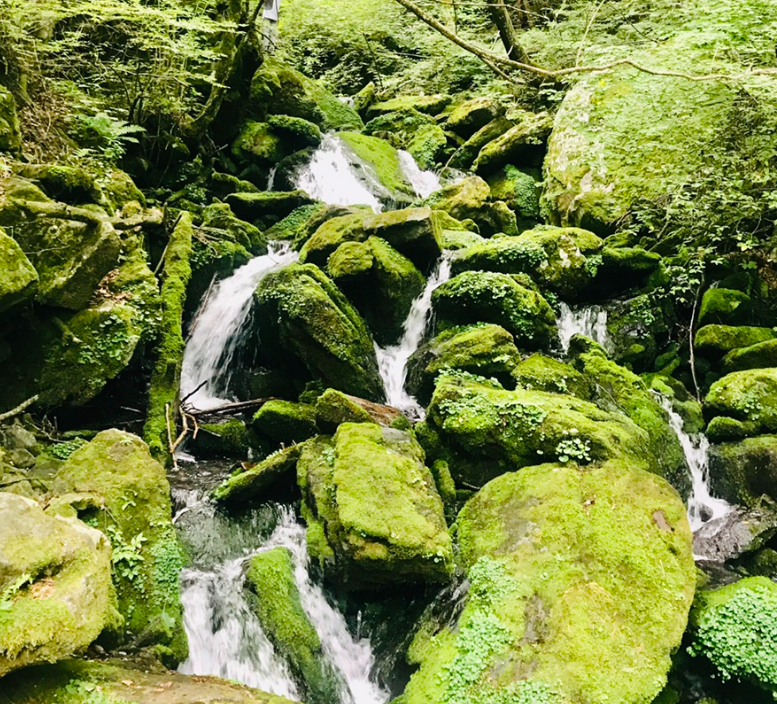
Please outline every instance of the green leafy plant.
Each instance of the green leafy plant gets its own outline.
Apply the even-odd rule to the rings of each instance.
[[[93,116],[78,115],[74,118],[82,143],[93,145],[81,150],[78,155],[83,156],[94,154],[110,162],[116,162],[124,156],[127,146],[138,142],[137,135],[145,133],[145,129],[137,125],[132,125],[123,120],[114,117],[102,110]]]

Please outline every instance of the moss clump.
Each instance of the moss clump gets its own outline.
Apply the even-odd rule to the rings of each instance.
[[[397,111],[383,114],[372,120],[366,126],[364,132],[369,135],[385,139],[398,148],[404,149],[411,154],[421,169],[431,169],[447,143],[447,139],[443,130],[431,116],[422,113],[412,108],[408,108]]]
[[[275,445],[283,445],[295,442],[300,442],[317,434],[315,407],[309,405],[274,399],[267,402],[254,414],[252,421],[252,427],[262,436],[268,439]]]
[[[539,354],[534,354],[520,362],[514,369],[512,375],[517,386],[529,390],[536,390],[554,393],[567,393],[586,401],[592,401],[594,397],[592,380],[584,374],[569,365],[552,358]]]
[[[0,90],[0,150],[4,151],[15,152],[19,151],[22,145],[21,130],[15,102],[12,94],[3,86]]]
[[[619,461],[593,467],[542,465],[501,476],[484,487],[460,512],[457,524],[462,563],[471,584],[456,624],[443,626],[436,635],[410,648],[421,667],[412,677],[402,701],[406,704],[433,702],[468,703],[523,702],[555,704],[568,701],[607,702],[649,702],[663,689],[672,654],[681,642],[695,586],[692,538],[681,499],[664,480]],[[629,677],[623,677],[623,662],[629,662]]]
[[[522,285],[514,278],[505,274],[480,271],[466,271],[437,288],[433,294],[434,309],[438,317],[438,327],[486,322],[499,325],[515,336],[517,346],[533,349],[540,348],[547,345],[555,336],[555,315],[546,300],[538,293]]]
[[[38,274],[18,244],[0,228],[0,277],[0,313],[32,297],[38,280]]]
[[[451,158],[451,166],[454,168],[469,170],[472,166],[477,158],[482,148],[506,132],[514,126],[514,122],[502,116],[496,118],[480,129],[473,135],[460,147],[457,150]]]
[[[761,436],[754,438],[748,438],[741,441],[717,444],[711,448],[709,461],[710,475],[715,495],[739,506],[757,507],[763,494],[777,500],[777,476],[773,469],[777,464],[777,436]]]
[[[747,680],[772,692],[777,691],[777,587],[770,579],[763,577],[751,577],[712,591],[702,591],[697,597],[692,614],[692,641],[689,649],[690,655],[706,657],[717,669],[719,677],[724,681],[732,679]]]
[[[725,372],[730,372],[758,368],[774,367],[777,366],[777,340],[772,339],[749,346],[733,350],[724,357],[723,364],[723,368]]]
[[[376,116],[403,110],[411,109],[431,115],[436,115],[444,110],[451,103],[451,96],[440,94],[435,95],[404,95],[386,101],[375,103],[368,110],[369,115],[374,118]]]
[[[326,265],[331,254],[345,242],[362,242],[367,236],[362,225],[367,212],[358,212],[335,217],[321,224],[303,246],[300,252],[300,261],[304,263],[312,263],[322,267]]]
[[[293,446],[274,452],[263,461],[248,469],[239,471],[216,487],[212,493],[212,497],[215,501],[227,504],[237,504],[250,502],[276,483],[283,482],[289,485],[293,485],[295,468],[303,445],[293,445]]]
[[[177,663],[185,659],[188,649],[183,625],[178,578],[184,561],[172,521],[170,489],[163,467],[152,457],[146,444],[136,436],[116,430],[109,430],[101,433],[87,445],[73,453],[56,475],[52,488],[58,495],[76,494],[94,497],[93,507],[82,511],[81,518],[102,531],[111,541],[113,548],[113,577],[118,597],[119,609],[125,620],[126,633],[119,635],[119,642],[132,642],[136,639],[160,646],[159,652]]]
[[[357,423],[376,423],[385,427],[396,427],[402,430],[402,422],[406,420],[405,416],[395,408],[374,403],[355,397],[344,394],[334,389],[328,389],[316,400],[316,418],[319,428],[326,432],[334,432],[340,424],[348,422]]]
[[[365,398],[379,399],[383,398],[383,386],[378,373],[373,342],[361,317],[329,278],[315,266],[308,264],[290,266],[263,279],[256,291],[257,314],[265,345],[282,361],[288,361],[289,352],[299,358],[314,376],[330,386]]]
[[[339,132],[338,137],[355,156],[358,163],[363,169],[367,169],[371,177],[385,189],[385,195],[397,202],[408,202],[415,198],[415,194],[405,174],[400,161],[398,152],[388,141],[355,132]]]
[[[320,639],[303,608],[294,574],[295,568],[290,550],[278,547],[250,558],[246,581],[257,598],[252,602],[263,628],[280,652],[289,662],[294,673],[304,685],[304,700],[313,704],[330,704],[338,699],[338,682],[333,670],[324,658]]]
[[[504,201],[519,216],[520,224],[531,226],[540,220],[540,211],[539,204],[541,189],[541,182],[536,181],[533,175],[508,164],[487,179],[493,200]]]
[[[382,238],[422,269],[428,270],[441,254],[441,217],[429,208],[410,208],[373,215],[368,215],[363,222],[365,233]]]
[[[252,434],[243,421],[236,419],[230,419],[219,423],[200,423],[197,437],[191,441],[194,453],[199,457],[227,457],[244,459],[248,457],[253,439]]]
[[[544,154],[544,145],[551,133],[553,125],[553,118],[547,113],[532,114],[526,113],[523,119],[500,136],[487,144],[482,148],[473,166],[474,170],[479,174],[490,173],[507,164],[529,165],[536,166],[541,165]]]
[[[732,325],[738,325],[746,323],[751,312],[750,297],[746,294],[740,291],[722,288],[712,288],[705,291],[699,311],[699,325],[702,326],[713,323]]]
[[[333,439],[322,437],[305,445],[298,466],[298,478],[305,505],[305,516],[314,542],[309,544],[310,553],[341,575],[350,588],[372,588],[389,583],[447,581],[452,571],[452,548],[443,513],[443,506],[430,471],[423,465],[423,451],[410,434],[368,423],[345,423],[340,425]]]
[[[110,545],[102,534],[86,526],[78,520],[46,515],[37,502],[2,491],[0,495],[0,677],[13,670],[40,662],[55,661],[86,649],[102,630],[116,621],[115,596],[110,576]]]
[[[297,208],[279,222],[274,224],[265,234],[267,241],[288,241],[294,249],[300,249],[319,225],[318,219],[328,211],[328,206],[321,203],[316,203],[311,205],[304,205]]]
[[[734,372],[713,383],[704,402],[706,414],[714,420],[718,416],[747,423],[751,434],[777,432],[777,368],[768,368]]]
[[[417,350],[407,363],[407,387],[410,393],[426,404],[431,397],[436,378],[442,371],[459,370],[487,377],[495,377],[503,381],[508,381],[520,358],[512,335],[500,326],[482,323],[471,326],[453,328],[445,331]]]
[[[446,127],[463,138],[468,138],[504,113],[504,108],[493,98],[489,96],[484,96],[465,101],[456,106],[451,112],[446,122]]]
[[[703,326],[697,331],[694,341],[694,347],[697,352],[713,358],[718,358],[738,348],[744,348],[764,342],[775,339],[777,335],[771,328],[743,326],[733,326],[713,324]]]
[[[283,141],[291,143],[291,148],[295,151],[306,148],[319,146],[322,140],[322,135],[321,131],[317,125],[301,118],[293,117],[286,115],[273,115],[268,118],[268,123],[275,133],[279,135]]]
[[[161,336],[157,344],[156,357],[150,383],[147,416],[143,434],[155,459],[168,463],[171,459],[168,446],[168,417],[174,427],[179,392],[181,368],[185,344],[183,337],[183,312],[187,288],[191,275],[191,259],[193,248],[193,228],[191,215],[185,211],[171,234],[164,257],[161,288],[162,309]]]

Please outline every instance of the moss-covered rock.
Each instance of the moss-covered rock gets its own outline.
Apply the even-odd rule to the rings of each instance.
[[[492,199],[505,202],[516,214],[519,230],[531,228],[540,221],[540,209],[539,205],[542,185],[532,174],[508,164],[489,176],[487,181],[491,190]]]
[[[245,459],[249,455],[254,439],[252,432],[248,429],[243,421],[236,419],[231,419],[216,423],[199,423],[196,437],[189,439],[187,446],[197,457],[230,458]]]
[[[708,289],[703,296],[699,312],[699,325],[704,326],[708,324],[740,325],[747,322],[751,312],[751,305],[750,298],[745,292],[717,287]]]
[[[477,158],[482,148],[505,133],[514,126],[514,122],[502,116],[496,118],[480,129],[473,135],[460,147],[459,147],[451,158],[450,164],[453,168],[469,170],[472,166]]]
[[[694,347],[697,352],[714,359],[720,358],[738,348],[748,347],[777,338],[777,333],[769,328],[745,326],[734,326],[714,324],[708,324],[697,330],[694,340]]]
[[[724,681],[734,679],[747,681],[762,687],[772,693],[777,692],[777,637],[774,624],[777,619],[777,585],[766,577],[751,577],[717,589],[701,591],[697,596],[691,616],[692,638],[689,650],[692,655],[706,658],[715,668],[719,677]]]
[[[316,400],[316,421],[320,429],[325,432],[334,432],[340,424],[348,422],[357,423],[374,423],[386,427],[398,427],[406,421],[405,417],[398,409],[388,406],[378,404],[345,394],[334,389],[328,389]]]
[[[302,441],[317,434],[315,407],[310,405],[275,399],[265,403],[253,416],[252,426],[261,436],[266,438],[275,446],[288,444]]]
[[[105,627],[116,623],[115,595],[111,580],[111,548],[103,534],[74,519],[46,515],[36,501],[0,491],[0,678],[12,670],[43,662],[54,662],[86,649]]]
[[[594,397],[593,388],[593,380],[570,365],[550,357],[539,354],[533,354],[515,366],[512,375],[518,387],[528,390],[536,390],[554,393],[567,393],[586,401],[593,401]]]
[[[330,256],[345,242],[363,242],[367,237],[363,226],[364,220],[367,215],[367,211],[357,211],[357,212],[341,215],[327,220],[314,230],[300,251],[300,261],[304,263],[312,263],[322,267],[326,266]]]
[[[227,202],[239,218],[251,222],[275,222],[288,216],[298,208],[315,203],[304,191],[296,190],[280,192],[268,191],[248,193],[234,193],[227,197]]]
[[[398,251],[409,258],[415,265],[424,270],[428,270],[441,254],[441,239],[442,227],[441,218],[428,207],[403,209],[367,216],[362,223],[366,234],[383,238]]]
[[[104,704],[110,703],[133,704],[231,704],[293,704],[288,699],[259,691],[242,685],[213,677],[189,676],[159,668],[150,667],[148,662],[137,664],[127,661],[100,661],[70,660],[55,665],[41,666],[15,673],[3,680],[4,692],[11,700],[31,704]]]
[[[450,114],[446,122],[446,127],[463,138],[467,139],[497,118],[504,114],[504,107],[490,96],[483,96],[466,101],[456,106]]]
[[[542,226],[515,237],[493,239],[459,253],[453,263],[453,271],[479,270],[496,271],[510,274],[527,273],[542,287],[547,287],[564,297],[573,297],[588,287],[596,276],[599,259],[598,254],[602,247],[602,240],[591,232],[575,228],[550,228]]]
[[[302,118],[285,115],[271,115],[268,119],[268,123],[275,133],[279,135],[284,144],[288,145],[294,151],[306,148],[314,148],[319,146],[323,138],[321,131],[317,125]]]
[[[486,377],[493,377],[507,383],[520,359],[520,354],[516,348],[513,336],[505,329],[497,325],[482,323],[466,327],[457,327],[445,331],[418,349],[410,358],[407,365],[407,390],[424,404],[428,402],[433,393],[435,381],[439,373],[448,370],[458,370]]]
[[[665,685],[673,652],[679,647],[692,601],[696,581],[691,534],[681,499],[664,480],[621,462],[586,468],[573,465],[540,465],[497,478],[484,487],[460,512],[457,524],[462,563],[469,581],[469,591],[454,624],[446,624],[433,635],[418,634],[409,652],[421,669],[413,675],[402,699],[405,704],[480,704],[497,701],[557,703],[577,701],[597,704],[652,701]],[[628,676],[623,676],[624,662],[628,662]]]
[[[0,150],[5,151],[16,152],[20,150],[22,145],[21,130],[15,102],[12,94],[4,87],[0,87]]]
[[[267,167],[273,166],[290,153],[285,147],[281,138],[268,123],[248,121],[243,126],[238,136],[232,146],[232,154],[241,161],[245,161]]]
[[[498,475],[534,464],[539,460],[586,463],[624,457],[633,465],[660,472],[660,466],[651,452],[649,435],[622,413],[603,411],[592,403],[567,395],[527,389],[506,390],[481,378],[453,373],[441,375],[438,380],[425,423],[418,431],[431,460],[445,459],[455,480],[479,487]]]
[[[446,95],[437,94],[435,95],[404,95],[388,100],[372,104],[368,110],[368,114],[372,118],[388,113],[394,112],[400,110],[411,109],[431,115],[435,115],[443,111],[451,102],[451,97]]]
[[[777,501],[777,437],[768,435],[735,442],[713,445],[710,452],[709,469],[714,494],[734,504],[750,508],[755,507],[764,494]]]
[[[527,114],[515,125],[506,132],[484,146],[481,150],[473,166],[474,170],[480,174],[492,172],[507,164],[513,164],[521,166],[539,166],[542,162],[546,142],[550,134],[553,123],[552,117],[547,113],[540,113],[535,115]]]
[[[514,336],[519,347],[538,349],[548,344],[555,336],[555,315],[546,300],[537,292],[523,285],[510,275],[484,271],[465,271],[439,287],[433,292],[433,303],[439,328],[485,322],[500,325]]]
[[[768,368],[734,372],[727,375],[715,382],[711,387],[705,401],[705,414],[715,422],[716,416],[746,423],[746,428],[749,434],[777,432],[777,368]]]
[[[113,548],[113,574],[120,610],[125,620],[125,631],[119,640],[155,645],[158,653],[169,661],[176,662],[185,659],[188,649],[183,625],[178,578],[184,561],[172,520],[170,489],[164,469],[150,454],[148,446],[136,436],[117,430],[108,430],[101,433],[87,445],[73,453],[57,474],[51,490],[58,495],[73,494],[89,497],[91,505],[78,511],[83,521],[100,529],[111,541]],[[78,504],[71,511],[77,513]]]
[[[107,205],[103,192],[94,174],[80,166],[57,164],[23,164],[16,168],[16,173],[20,176],[30,180],[44,191],[49,198],[72,205],[84,205],[88,204]],[[143,196],[131,198],[142,202]]]
[[[19,245],[0,228],[0,273],[0,313],[22,302],[30,299],[34,295],[38,278],[38,274]]]
[[[327,270],[329,274],[363,316],[372,331],[376,341],[382,345],[392,344],[401,336],[404,323],[413,301],[423,291],[425,279],[412,262],[379,237],[371,236],[364,242],[347,242],[341,245],[329,259]]]
[[[725,373],[750,369],[772,367],[777,367],[777,340],[774,339],[754,344],[750,346],[732,350],[723,358],[723,369]]]
[[[446,527],[442,503],[430,472],[424,465],[424,453],[411,434],[367,423],[346,423],[341,425],[333,439],[323,436],[305,445],[298,466],[298,479],[305,504],[304,515],[308,523],[309,551],[330,570],[337,572],[350,588],[383,586],[394,583],[447,581],[452,571],[453,563],[451,540]]]
[[[446,135],[433,117],[410,108],[378,116],[368,123],[364,130],[366,134],[388,140],[396,147],[408,151],[413,157],[421,169],[425,170],[433,167],[447,143]]]
[[[216,487],[212,493],[212,498],[218,502],[228,504],[236,504],[247,503],[258,497],[268,489],[277,483],[284,483],[290,486],[294,484],[296,463],[299,457],[302,445],[292,445],[292,446],[275,452],[255,466],[239,471]]]
[[[295,580],[295,567],[291,553],[287,548],[277,547],[265,552],[261,552],[250,559],[245,581],[257,598],[252,601],[258,617],[265,631],[278,650],[288,661],[294,673],[303,684],[302,696],[309,704],[330,704],[338,699],[338,681],[332,668],[324,657],[320,639],[302,606],[299,589]]]
[[[304,119],[314,123],[325,130],[338,129],[360,129],[364,126],[356,111],[327,91],[314,81],[272,57],[265,57],[265,60],[252,79],[250,95],[252,108],[260,115],[286,115]]]
[[[293,265],[265,277],[257,289],[255,296],[262,339],[280,360],[287,360],[290,353],[299,358],[314,376],[328,385],[365,398],[383,399],[383,386],[378,372],[373,343],[362,318],[330,279],[313,264]]]

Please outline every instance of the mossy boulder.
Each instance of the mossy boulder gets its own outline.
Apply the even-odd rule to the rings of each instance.
[[[555,336],[555,315],[547,302],[539,293],[523,285],[512,276],[500,273],[477,271],[465,271],[439,287],[433,292],[433,303],[439,328],[485,322],[499,325],[513,335],[519,347],[533,349],[544,348]]]
[[[364,242],[347,242],[341,245],[329,259],[327,269],[329,274],[363,316],[372,331],[376,341],[383,346],[397,342],[402,333],[404,323],[414,299],[424,290],[425,278],[412,262],[379,237],[371,236]]]
[[[717,359],[736,349],[749,347],[777,338],[777,334],[773,329],[762,327],[719,325],[721,324],[708,324],[697,330],[694,340],[694,347],[696,352],[713,359]]]
[[[415,265],[424,270],[428,270],[440,255],[442,250],[441,245],[442,222],[439,215],[427,207],[389,211],[385,213],[366,216],[363,222],[364,232],[384,239],[398,251],[409,258]]]
[[[253,110],[260,116],[271,115],[285,115],[304,119],[317,125],[325,130],[340,129],[361,129],[363,124],[356,111],[327,91],[317,83],[285,64],[270,57],[265,57],[264,61],[253,77],[250,92],[250,103]]]
[[[505,390],[494,382],[453,373],[439,376],[424,425],[418,433],[431,460],[446,459],[455,481],[480,486],[498,475],[534,464],[539,460],[586,463],[624,457],[633,465],[660,471],[657,459],[651,455],[649,435],[623,414],[603,411],[592,403],[568,395],[528,389]]]
[[[521,388],[528,390],[536,390],[554,393],[566,393],[586,401],[594,401],[593,381],[590,377],[570,365],[550,357],[539,354],[534,354],[519,362],[513,370],[512,375],[516,385]]]
[[[290,353],[300,359],[314,376],[328,385],[358,396],[378,400],[383,398],[383,385],[378,372],[373,342],[362,318],[336,286],[322,271],[312,264],[297,264],[266,276],[257,289],[255,296],[258,319],[263,341],[270,351],[282,361],[287,360]]]
[[[505,113],[504,107],[491,96],[483,96],[466,101],[456,106],[451,112],[446,122],[446,128],[466,139]]]
[[[275,133],[279,135],[282,141],[294,151],[307,148],[314,148],[319,146],[323,139],[321,131],[317,125],[304,119],[287,115],[271,115],[268,119],[268,123]]]
[[[386,584],[447,581],[453,569],[452,543],[445,522],[442,504],[431,473],[424,465],[424,452],[409,433],[368,423],[343,423],[334,437],[322,436],[304,446],[298,465],[298,481],[303,494],[304,508],[303,514],[308,524],[308,547],[312,556],[322,562],[327,570],[338,574],[349,588],[383,588]]]
[[[290,153],[285,147],[284,142],[268,123],[262,122],[248,121],[243,126],[238,136],[232,146],[232,155],[241,161],[256,164],[260,166],[269,167],[273,166]]]
[[[456,151],[450,159],[450,164],[453,168],[469,170],[472,166],[477,158],[481,150],[485,146],[505,133],[514,126],[515,123],[503,116],[496,118],[481,128],[474,134],[461,146]]]
[[[699,312],[699,325],[703,326],[709,324],[740,325],[747,322],[751,312],[751,304],[750,297],[742,291],[722,288],[710,288],[703,295]]]
[[[192,453],[198,457],[205,458],[236,458],[243,459],[247,457],[254,442],[254,436],[243,421],[236,419],[229,419],[216,423],[199,423],[196,438],[191,438],[187,444],[187,449],[191,449]]]
[[[73,205],[81,205],[92,204],[105,206],[107,203],[95,174],[80,166],[56,164],[23,164],[16,168],[15,172],[20,176],[30,180],[44,192],[51,199]],[[143,196],[130,199],[142,202]]]
[[[527,113],[518,123],[503,134],[487,144],[482,148],[473,166],[474,170],[479,174],[492,172],[507,164],[512,164],[520,166],[537,166],[541,165],[546,143],[553,127],[553,118],[547,113],[540,113],[535,115]]]
[[[724,372],[731,372],[758,368],[777,367],[777,340],[772,339],[749,346],[733,350],[726,355],[723,360],[723,368]]]
[[[411,108],[402,110],[378,116],[367,124],[364,131],[368,135],[382,138],[392,143],[395,147],[408,151],[422,170],[432,169],[447,144],[447,139],[443,129],[439,126],[434,118]]]
[[[750,577],[717,589],[701,591],[696,598],[691,618],[691,644],[689,650],[693,656],[706,658],[714,667],[720,680],[727,681],[733,679],[749,682],[765,689],[771,693],[777,692],[777,636],[774,625],[777,618],[777,585],[766,577]]]
[[[69,660],[54,665],[40,666],[19,672],[3,680],[4,692],[11,700],[31,704],[104,704],[111,702],[126,704],[223,704],[292,704],[291,700],[214,677],[190,676],[156,667],[146,662],[136,664],[127,660],[92,661],[84,660]]]
[[[490,189],[488,183],[478,176],[470,176],[459,182],[447,186],[428,197],[423,203],[436,210],[442,210],[457,220],[462,221],[471,220],[477,224],[481,234],[488,237],[498,233],[518,235],[517,221],[515,215],[503,201],[492,202]]]
[[[299,589],[295,580],[295,565],[290,551],[283,547],[277,547],[250,557],[246,577],[247,584],[256,597],[251,602],[264,630],[279,652],[289,663],[294,674],[303,685],[302,697],[308,704],[330,704],[338,699],[338,681],[332,668],[324,656],[320,638],[302,607]]]
[[[30,299],[34,295],[36,286],[38,282],[38,274],[19,245],[0,228],[0,281],[0,313],[20,303]]]
[[[0,87],[0,151],[18,152],[21,149],[22,143],[20,124],[16,108],[16,104],[12,94],[4,87]]]
[[[315,407],[317,424],[322,431],[329,432],[334,432],[340,424],[348,422],[359,423],[374,423],[386,427],[399,427],[408,421],[398,409],[392,407],[374,403],[360,398],[348,395],[334,389],[328,389],[317,399]]]
[[[711,482],[714,494],[733,504],[750,508],[757,506],[761,497],[765,494],[777,501],[777,437],[769,435],[737,441],[713,445],[710,451],[709,468]]]
[[[0,491],[0,678],[12,670],[43,662],[54,662],[85,650],[106,626],[114,625],[118,618],[115,607],[115,595],[111,580],[111,547],[104,535],[76,519],[46,515],[36,501]]]
[[[275,446],[284,445],[305,440],[317,433],[315,408],[310,405],[275,399],[266,402],[254,415],[252,421],[252,426],[259,435],[267,439]]]
[[[600,704],[615,702],[651,702],[666,683],[672,655],[680,645],[694,593],[696,579],[691,535],[682,501],[675,491],[659,477],[618,461],[586,468],[570,465],[545,464],[502,476],[487,484],[462,510],[456,523],[462,562],[470,587],[454,622],[444,624],[433,634],[420,632],[408,652],[421,668],[413,675],[401,700],[403,704],[480,703],[499,701],[560,703],[576,701]],[[628,676],[623,675],[624,662],[629,664]]]
[[[479,270],[496,271],[510,274],[527,273],[543,288],[548,288],[566,298],[574,297],[589,286],[596,275],[599,259],[598,254],[603,244],[602,239],[590,232],[576,228],[551,228],[542,226],[515,237],[496,238],[460,252],[453,262],[453,271]]]
[[[183,624],[178,578],[183,564],[183,556],[172,521],[170,490],[164,468],[151,457],[148,447],[139,437],[117,430],[108,430],[100,433],[87,445],[73,453],[59,471],[52,485],[52,491],[59,495],[75,495],[88,498],[77,500],[68,512],[101,530],[110,540],[113,547],[113,574],[120,610],[125,620],[124,633],[116,634],[120,642],[154,644],[159,655],[171,662],[185,660],[188,650]]]
[[[319,225],[311,234],[300,251],[300,262],[305,263],[312,263],[322,267],[326,266],[329,257],[340,245],[346,242],[363,242],[367,237],[363,225],[367,213],[366,209],[348,213],[330,218]]]
[[[436,94],[434,95],[404,95],[388,100],[372,104],[368,110],[368,113],[371,118],[400,110],[411,109],[431,115],[436,115],[444,110],[451,103],[451,97],[443,94]]]
[[[228,196],[226,200],[238,217],[249,222],[267,223],[276,222],[286,217],[300,207],[311,205],[315,202],[303,191],[294,190],[280,192],[266,191],[247,193],[235,193]]]
[[[711,420],[710,427],[720,418],[746,424],[746,434],[756,434],[777,432],[777,368],[768,368],[734,372],[725,376],[712,384],[705,400],[705,413]],[[725,440],[725,434],[718,432],[716,438]]]
[[[216,487],[212,493],[212,498],[217,502],[228,504],[245,504],[262,495],[267,490],[277,484],[284,483],[290,486],[294,484],[296,464],[302,448],[301,444],[292,446],[275,452],[259,463],[247,469],[241,469]]]
[[[498,170],[487,178],[493,200],[505,202],[509,208],[515,212],[519,230],[531,228],[540,221],[540,198],[542,185],[532,174],[508,164]]]
[[[515,345],[513,335],[503,328],[497,325],[483,323],[470,326],[452,328],[443,332],[421,347],[412,355],[407,364],[407,390],[426,405],[432,395],[436,378],[441,372],[449,370],[458,370],[486,377],[494,377],[507,383],[520,359],[520,354]]]

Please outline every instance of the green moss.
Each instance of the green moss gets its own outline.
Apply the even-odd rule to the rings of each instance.
[[[710,416],[721,416],[748,423],[752,433],[777,432],[777,369],[770,368],[734,372],[723,377],[712,385],[705,400],[705,408]]]
[[[36,285],[38,281],[38,274],[18,244],[0,228],[0,277],[0,313],[30,298],[34,295]]]
[[[212,493],[212,498],[218,502],[230,504],[246,503],[258,497],[271,486],[282,481],[292,486],[296,464],[303,445],[293,445],[287,448],[274,452],[261,462],[245,470],[236,473],[216,487]]]
[[[105,627],[115,623],[115,596],[110,577],[110,547],[104,536],[75,519],[46,515],[37,502],[4,492],[0,496],[0,652],[0,677],[15,669],[40,662],[53,661],[86,649]]]
[[[584,701],[593,703],[650,701],[665,685],[671,654],[680,644],[695,586],[692,540],[681,499],[664,480],[621,462],[582,469],[576,466],[543,465],[500,476],[485,487],[460,511],[457,526],[462,562],[471,586],[456,624],[443,627],[418,653],[421,669],[412,677],[405,694],[406,704],[426,702],[543,702]],[[624,661],[629,663],[629,677],[622,677]]]
[[[371,106],[369,110],[370,116],[382,115],[402,110],[412,109],[424,113],[435,115],[444,110],[451,101],[450,96],[437,94],[438,95],[404,95],[385,101],[376,103]]]
[[[592,401],[594,396],[591,379],[571,366],[555,359],[538,354],[534,354],[520,362],[514,369],[512,374],[517,386],[529,390],[537,390],[555,393],[568,393],[583,400]]]
[[[504,109],[492,96],[483,96],[465,101],[454,108],[448,117],[446,127],[462,137],[468,138],[504,113]]]
[[[265,238],[269,241],[288,241],[294,249],[300,249],[312,233],[311,224],[317,222],[318,218],[328,210],[326,205],[318,203],[316,204],[299,206],[287,216],[267,230]]]
[[[694,342],[694,346],[697,352],[712,357],[720,357],[738,348],[743,348],[774,339],[777,335],[773,330],[769,328],[742,326],[733,326],[713,324],[703,326],[697,331]]]
[[[744,292],[722,288],[711,288],[706,291],[702,299],[699,315],[699,325],[703,326],[712,323],[737,325],[746,322],[750,312],[750,297]]]
[[[373,177],[386,191],[386,195],[398,202],[409,202],[415,198],[415,194],[402,168],[397,150],[387,141],[374,137],[354,132],[339,132],[338,136],[352,152],[363,166],[367,167]]]
[[[550,135],[553,124],[553,118],[547,113],[540,113],[535,115],[527,113],[522,120],[517,124],[482,148],[473,166],[474,170],[479,174],[492,172],[505,164],[537,164],[541,163],[544,150],[544,144]]]
[[[454,168],[469,170],[476,160],[482,148],[506,132],[514,126],[513,122],[504,117],[497,117],[479,130],[473,135],[456,151],[451,159],[451,166]]]
[[[290,266],[263,279],[256,292],[257,310],[265,343],[274,347],[275,355],[286,361],[290,352],[302,360],[313,375],[328,385],[362,397],[380,399],[383,395],[383,386],[378,373],[373,343],[361,317],[329,278],[312,264]]]
[[[328,389],[316,400],[316,421],[323,430],[334,431],[341,423],[350,422],[360,423],[365,422],[371,422],[372,418],[367,410],[356,402],[356,400],[334,389]]]
[[[282,400],[269,400],[253,415],[252,426],[257,432],[268,439],[275,445],[283,445],[303,441],[317,433],[315,408],[311,405],[300,404]]]
[[[321,438],[305,445],[298,466],[298,479],[306,506],[306,521],[321,524],[316,529],[319,539],[312,555],[321,558],[320,533],[322,528],[335,563],[328,565],[338,572],[351,588],[374,587],[388,583],[425,581],[436,582],[448,580],[452,569],[452,549],[443,514],[443,507],[431,474],[423,463],[423,451],[408,433],[371,424],[343,423],[333,439]]]
[[[108,536],[113,546],[113,576],[119,602],[119,608],[125,620],[126,632],[119,637],[119,642],[130,642],[137,637],[169,648],[174,661],[182,661],[187,655],[186,637],[183,628],[178,579],[183,563],[183,557],[172,522],[170,489],[163,467],[151,457],[148,447],[138,437],[116,430],[109,430],[101,433],[87,445],[73,453],[57,474],[51,489],[56,493],[94,496],[97,508],[83,510],[82,517]]]
[[[463,250],[476,245],[480,244],[484,242],[484,238],[477,234],[466,230],[455,230],[443,229],[441,236],[441,245],[444,250]]]
[[[21,130],[15,102],[12,94],[4,86],[0,91],[0,150],[5,151],[16,152],[20,150],[22,145]]]
[[[355,213],[329,219],[316,230],[303,246],[300,252],[300,262],[305,263],[309,262],[321,266],[325,266],[330,255],[345,242],[362,241],[368,236],[364,233],[363,223],[366,213]]]
[[[777,366],[777,340],[768,340],[766,341],[757,343],[751,346],[733,350],[724,357],[723,366],[725,372],[730,372],[749,369],[760,368],[773,367]]]
[[[480,322],[492,323],[501,326],[514,335],[518,346],[534,349],[546,346],[555,335],[555,315],[546,300],[538,293],[523,286],[510,276],[505,274],[479,271],[466,271],[437,288],[433,294],[433,301],[439,327]]]
[[[777,499],[777,480],[771,468],[777,463],[777,436],[761,436],[740,441],[717,444],[711,448],[709,461],[710,475],[715,494],[738,506],[757,507],[764,494]]]
[[[415,265],[425,270],[431,267],[441,254],[441,216],[427,208],[408,208],[369,215],[363,220],[363,226],[366,233],[383,239],[405,256],[412,260]]]
[[[410,153],[416,161],[421,169],[425,170],[433,168],[438,157],[447,144],[447,139],[442,129],[431,116],[422,113],[412,108],[407,108],[402,110],[383,114],[372,120],[366,126],[364,132],[371,136],[376,136],[388,140],[398,148],[404,149]]]
[[[748,680],[770,691],[777,689],[777,587],[770,579],[763,577],[751,577],[713,591],[701,592],[697,597],[692,616],[692,641],[688,651],[695,656],[705,656],[714,666],[723,682],[733,678]]]
[[[252,435],[243,421],[236,419],[230,419],[219,423],[200,423],[197,438],[191,440],[192,447],[196,455],[200,456],[244,458],[248,457],[252,442]]]
[[[487,179],[491,190],[492,199],[503,201],[525,222],[540,221],[539,201],[541,190],[541,184],[530,174],[520,170],[512,165],[506,165]]]
[[[268,118],[268,123],[275,133],[279,135],[284,142],[291,142],[292,149],[296,150],[311,147],[315,147],[319,146],[322,140],[322,136],[321,131],[317,125],[301,118],[293,117],[286,115],[273,115]]]
[[[338,697],[338,683],[334,673],[324,657],[319,636],[302,607],[299,590],[295,580],[293,559],[288,549],[280,547],[253,556],[250,560],[246,578],[248,584],[257,597],[252,603],[265,631],[283,656],[288,660],[294,673],[304,684],[304,699],[312,704],[330,704]]]
[[[182,322],[187,287],[191,274],[193,227],[190,213],[184,213],[170,236],[163,262],[161,290],[162,306],[161,336],[156,349],[156,357],[150,383],[147,417],[143,432],[144,437],[156,459],[167,463],[171,460],[168,445],[168,417],[174,426],[179,391],[181,367],[184,349]]]

